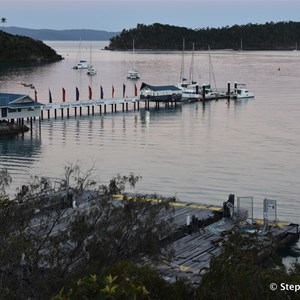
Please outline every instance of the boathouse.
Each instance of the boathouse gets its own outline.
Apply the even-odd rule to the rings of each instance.
[[[42,103],[36,102],[28,95],[22,94],[0,93],[0,121],[5,120],[23,119],[25,118],[40,117],[41,108],[43,105]]]
[[[177,87],[172,85],[158,86],[154,86],[144,83],[142,83],[140,90],[140,99],[144,99],[154,101],[180,101],[182,97],[182,90]]]

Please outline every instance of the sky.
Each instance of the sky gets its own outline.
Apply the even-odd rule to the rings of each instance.
[[[35,29],[92,29],[110,31],[119,31],[126,29],[134,28],[139,23],[147,25],[155,23],[167,24],[195,29],[199,28],[214,27],[222,27],[236,25],[241,25],[250,23],[255,24],[263,24],[267,22],[292,21],[300,21],[300,0],[137,0],[33,0],[0,0],[0,18],[6,18],[5,26],[14,26]]]

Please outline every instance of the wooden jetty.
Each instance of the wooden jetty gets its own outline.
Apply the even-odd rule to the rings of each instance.
[[[224,207],[211,205],[178,201],[170,204],[174,207],[173,223],[174,232],[171,238],[171,245],[174,251],[174,258],[169,261],[163,261],[158,265],[154,266],[165,279],[171,282],[175,282],[178,277],[188,278],[195,285],[199,284],[201,277],[209,268],[211,258],[220,254],[223,248],[223,243],[226,239],[226,235],[235,228],[239,228],[241,232],[245,233],[257,231],[257,225],[263,228],[264,221],[260,219],[254,219],[253,226],[239,220],[238,223],[235,217],[228,217],[224,211]],[[278,248],[288,245],[292,241],[299,238],[299,225],[286,222],[281,222],[277,221],[275,226],[270,226],[268,230],[264,232],[261,230],[259,235],[263,240],[266,233],[271,234],[274,245]],[[160,201],[162,200],[147,198],[146,196],[145,201]],[[115,199],[122,199],[123,195],[118,195]],[[223,203],[231,202],[229,200]]]
[[[293,240],[299,238],[299,225],[285,222],[278,222],[276,217],[276,224],[267,223],[268,227],[259,227],[265,229],[257,231],[259,225],[266,225],[266,218],[265,221],[253,219],[253,223],[250,225],[246,218],[243,223],[240,218],[237,218],[235,213],[228,213],[225,208],[234,203],[234,195],[230,194],[228,200],[222,206],[208,205],[191,202],[185,202],[181,201],[169,202],[174,208],[173,212],[170,216],[167,212],[161,212],[160,219],[165,221],[172,217],[172,223],[173,229],[169,236],[162,237],[161,242],[172,247],[174,251],[174,257],[168,261],[162,260],[159,264],[154,266],[165,279],[172,282],[180,277],[187,278],[195,285],[199,284],[201,277],[208,268],[209,270],[211,258],[220,254],[223,249],[223,245],[233,228],[238,228],[242,233],[246,234],[256,231],[264,242],[266,234],[270,235],[275,244],[279,247],[285,246]],[[77,210],[90,210],[93,206],[88,205],[93,198],[98,195],[96,191],[82,190],[80,194],[75,201],[68,201],[68,194],[71,186],[62,181],[51,179],[51,182],[46,178],[47,185],[43,189],[43,194],[47,195],[50,202],[53,196],[58,195],[60,199],[66,199],[66,203],[69,216]],[[119,202],[125,199],[134,201],[135,197],[131,197],[130,193],[125,195],[114,195],[114,201]],[[145,195],[136,195],[144,201],[153,203],[162,201],[161,199],[155,198],[151,198]],[[268,204],[273,203],[272,200],[265,199],[264,202]],[[60,226],[57,230],[61,229],[68,224],[66,222]],[[263,259],[264,254],[263,252],[260,259]]]
[[[212,211],[210,206],[197,206],[197,204],[187,204],[180,207],[176,206],[175,210],[174,221],[175,226],[180,226],[176,228],[185,233],[174,241],[172,245],[175,252],[174,259],[170,261],[165,261],[157,266],[159,273],[167,280],[174,282],[179,277],[188,278],[194,284],[199,284],[201,277],[209,268],[211,258],[220,254],[222,250],[222,245],[226,238],[226,234],[230,232],[236,226],[236,222],[231,218],[223,218],[223,208],[214,207]],[[290,224],[286,222],[278,222],[276,227],[272,227],[269,232],[276,243],[278,248],[285,246],[292,241],[299,238],[298,224]],[[184,218],[187,214],[201,216],[199,226],[189,231]],[[262,222],[262,220],[255,220],[258,222]],[[261,235],[262,239],[265,236]]]

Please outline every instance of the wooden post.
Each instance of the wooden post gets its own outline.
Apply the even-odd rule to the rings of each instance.
[[[104,114],[106,114],[106,104],[104,104]]]
[[[50,119],[50,110],[48,110],[48,119]]]
[[[134,102],[134,110],[136,110],[136,102]]]
[[[32,117],[30,117],[30,129],[32,133],[32,128],[33,126],[32,121]]]
[[[57,110],[55,109],[54,111],[55,115],[55,120],[57,117]]]
[[[43,120],[43,110],[41,110],[41,117]]]
[[[62,119],[64,116],[63,112],[63,108],[61,108],[61,115]]]
[[[74,110],[75,116],[77,116],[77,107],[75,107]]]
[[[90,107],[88,105],[87,109],[88,107],[88,117],[90,114]]]
[[[122,110],[124,113],[124,103],[122,103]]]
[[[103,106],[99,105],[99,110],[100,116],[102,113],[102,107]]]
[[[115,105],[115,112],[117,112],[117,104],[115,103],[114,107]]]
[[[205,91],[206,93],[205,89],[205,85],[203,85],[202,88],[202,98],[204,102],[205,100]]]
[[[230,100],[230,82],[228,82],[227,89],[228,100]]]
[[[128,113],[128,103],[126,103],[126,110]]]
[[[114,110],[113,106],[115,105],[111,104],[111,112],[115,111]]]
[[[80,116],[82,116],[82,107],[80,107]]]
[[[139,111],[140,108],[140,104],[138,100],[137,102],[137,108]]]
[[[41,118],[39,118],[39,134],[41,134]]]
[[[92,115],[94,115],[94,104],[92,107]]]
[[[67,108],[67,118],[69,118],[69,108]]]

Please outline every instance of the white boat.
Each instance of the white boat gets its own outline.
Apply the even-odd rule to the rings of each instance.
[[[92,66],[90,66],[87,71],[87,75],[96,75],[97,73],[96,69]]]
[[[97,73],[96,69],[92,66],[92,47],[90,43],[90,63],[88,68],[87,75],[96,75]]]
[[[232,97],[234,99],[239,99],[250,98],[254,98],[255,96],[253,92],[252,92],[247,89],[246,84],[238,84],[236,89]]]
[[[136,80],[140,78],[140,74],[139,73],[135,68],[134,58],[133,57],[133,61],[131,70],[128,71],[127,78],[128,79]],[[133,50],[132,54],[134,55],[135,51],[134,46],[134,39],[133,42]]]
[[[88,69],[90,66],[86,60],[81,60],[72,68],[75,69]]]
[[[220,92],[214,91],[211,88],[210,84],[206,84],[200,85],[196,84],[192,84],[187,86],[182,92],[182,100],[191,102],[196,101],[201,101],[204,99],[203,94],[203,87],[205,87],[205,99],[211,99],[224,96],[224,94]]]
[[[127,76],[128,79],[139,79],[140,77],[140,75],[138,71],[134,69],[130,70],[129,69]]]
[[[90,66],[86,60],[82,59],[81,58],[81,39],[80,41],[77,55],[76,60],[77,64],[76,62],[74,66],[73,65],[73,69],[88,69]],[[79,59],[79,63],[78,61]]]

